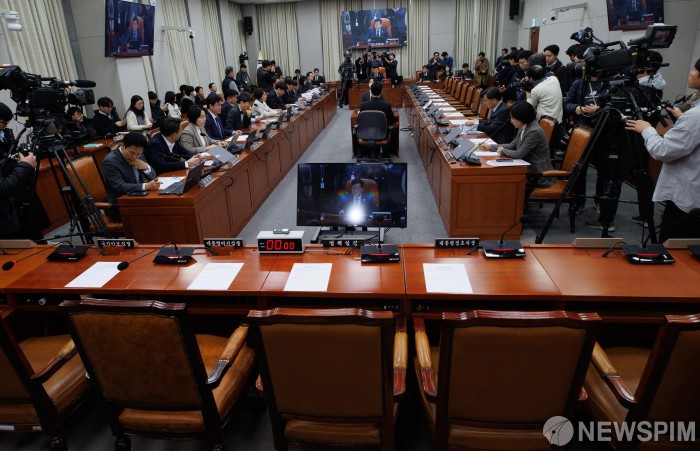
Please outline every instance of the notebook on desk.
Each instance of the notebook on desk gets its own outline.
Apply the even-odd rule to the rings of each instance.
[[[186,179],[182,182],[178,182],[171,185],[166,189],[160,190],[158,194],[173,194],[178,195],[183,194],[189,190],[198,183],[201,178],[202,173],[204,168],[204,163],[202,162],[191,169],[188,173]]]

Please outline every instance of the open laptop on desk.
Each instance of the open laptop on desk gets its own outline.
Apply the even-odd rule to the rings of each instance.
[[[213,166],[222,165],[229,162],[233,160],[237,160],[237,158],[230,152],[220,146],[217,146],[207,151],[208,153],[214,157],[214,161]]]
[[[239,153],[250,148],[250,147],[255,140],[256,134],[255,132],[252,132],[247,135],[247,139],[241,144],[237,143],[235,139],[230,143],[227,149],[230,152],[234,154]]]
[[[263,139],[267,139],[268,132],[272,130],[272,128],[273,122],[268,122],[262,133],[250,133],[254,135],[254,140],[257,141]]]
[[[179,195],[183,194],[189,190],[199,182],[204,168],[204,162],[203,162],[190,169],[184,182],[178,182],[171,185],[167,188],[159,191],[159,194],[170,194]]]

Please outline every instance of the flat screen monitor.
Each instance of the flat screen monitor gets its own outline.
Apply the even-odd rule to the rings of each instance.
[[[343,49],[391,48],[400,47],[407,45],[407,8],[388,8],[382,9],[343,11],[341,15]]]
[[[106,0],[105,25],[105,57],[135,57],[153,55],[154,33],[154,21],[155,7],[139,3],[116,0]]]
[[[647,1],[631,0],[616,0],[606,2],[607,6],[609,30],[642,30],[655,23],[664,23],[664,0]]]
[[[298,165],[297,206],[297,226],[328,226],[407,227],[407,163],[306,163]]]

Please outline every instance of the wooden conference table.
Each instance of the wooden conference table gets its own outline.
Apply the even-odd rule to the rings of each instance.
[[[161,195],[154,191],[143,197],[123,196],[117,199],[126,236],[140,243],[159,243],[171,241],[178,243],[201,242],[203,238],[220,238],[233,237],[241,231],[245,225],[309,146],[321,130],[327,126],[336,112],[335,95],[332,91],[277,130],[268,135],[268,139],[261,141],[258,147],[240,154],[240,161],[227,170],[212,174],[214,180],[206,187],[197,186],[180,196]],[[170,176],[185,175],[185,170],[163,175]],[[258,123],[251,130],[260,132],[263,125]]]
[[[331,254],[319,246],[308,246],[305,254],[268,255],[259,253],[256,248],[248,247],[213,256],[200,249],[188,265],[155,265],[151,256],[132,261],[159,246],[144,245],[123,252],[119,255],[101,255],[95,250],[89,250],[84,258],[74,263],[48,262],[45,258],[48,251],[19,262],[11,270],[0,272],[0,291],[8,304],[31,310],[54,310],[62,300],[87,296],[118,299],[156,299],[166,302],[186,302],[193,314],[245,315],[252,308],[264,309],[282,306],[324,308],[358,307],[379,310],[389,310],[406,317],[416,314],[439,317],[441,312],[483,308],[499,310],[540,310],[563,309],[581,312],[598,312],[609,323],[658,323],[664,314],[697,313],[700,309],[697,287],[700,283],[700,263],[686,250],[671,250],[676,262],[672,265],[632,265],[618,250],[603,258],[604,249],[580,249],[567,245],[526,245],[527,258],[514,260],[486,259],[479,251],[469,256],[466,249],[437,249],[430,245],[407,244],[401,246],[401,263],[361,264],[357,249],[350,255]],[[464,265],[473,291],[468,294],[427,292],[422,265],[431,263]],[[292,267],[298,263],[332,263],[332,269],[327,289],[323,291],[284,291]],[[227,290],[188,290],[189,285],[208,263],[226,263],[243,262],[242,268]],[[67,284],[96,262],[134,261],[100,288],[66,288]],[[16,255],[0,256],[0,264],[29,255],[42,247],[19,251]]]
[[[519,222],[523,212],[525,192],[525,167],[490,167],[485,162],[496,157],[481,157],[482,166],[472,166],[446,159],[446,154],[450,149],[438,139],[442,137],[432,119],[428,117],[411,92],[407,89],[406,110],[420,156],[425,168],[428,180],[439,210],[443,222],[449,236],[476,237],[483,239],[499,239],[502,233],[512,225],[518,224],[505,235],[509,239],[516,239],[521,235],[522,227]],[[480,138],[486,136],[472,135],[469,138]]]
[[[384,95],[384,99],[394,108],[402,108],[404,105],[404,101],[406,90],[404,86],[392,87],[390,83],[383,83],[382,95]],[[362,83],[352,87],[348,92],[349,108],[352,109],[358,109],[361,103],[362,94],[369,92],[369,83]]]

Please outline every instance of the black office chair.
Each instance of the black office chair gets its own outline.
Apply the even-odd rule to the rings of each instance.
[[[388,145],[390,136],[389,130],[384,112],[373,110],[359,112],[357,124],[355,131],[359,152],[356,156],[357,161],[380,161],[391,160],[381,156],[382,152],[382,147]],[[363,149],[368,149],[370,153],[370,157],[363,157]],[[379,155],[376,154],[379,148]]]

